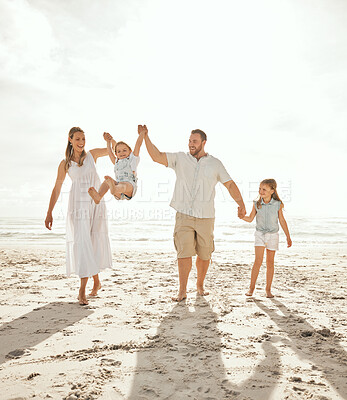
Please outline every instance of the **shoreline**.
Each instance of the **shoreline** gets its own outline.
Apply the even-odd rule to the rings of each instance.
[[[156,241],[147,240],[121,241],[111,240],[111,248],[113,252],[119,251],[123,252],[128,251],[141,251],[145,249],[149,251],[162,251],[175,252],[173,239],[168,240]],[[311,243],[294,242],[292,247],[288,249],[284,237],[280,237],[279,249],[276,253],[276,257],[279,255],[295,253],[296,251],[305,250],[309,252],[312,250],[327,251],[331,250],[333,251],[337,250],[346,255],[347,255],[347,246],[344,242],[338,243],[325,243],[317,242]],[[47,243],[48,244],[40,243],[41,244],[16,241],[0,241],[0,250],[13,249],[34,249],[38,250],[45,249],[56,249],[65,250],[66,242],[56,243],[57,244]],[[215,250],[214,254],[217,253],[241,250],[254,252],[254,241],[236,241],[230,240],[230,243],[227,243],[223,240],[217,239],[215,242]]]

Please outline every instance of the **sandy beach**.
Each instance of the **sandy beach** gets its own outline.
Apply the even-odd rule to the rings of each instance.
[[[114,255],[114,269],[103,272],[101,276],[103,286],[98,297],[90,300],[89,306],[83,307],[77,304],[78,277],[65,277],[65,253],[63,248],[1,248],[0,255],[2,275],[0,297],[1,322],[0,335],[0,382],[1,399],[142,399],[236,399],[240,400],[267,399],[307,399],[322,400],[347,398],[347,370],[346,249],[316,247],[303,252],[295,249],[277,254],[273,287],[274,299],[264,298],[265,267],[262,267],[254,297],[248,299],[244,294],[248,286],[253,250],[216,251],[205,283],[211,294],[206,297],[196,296],[194,288],[195,271],[190,275],[188,301],[176,304],[169,300],[177,285],[176,254],[172,251],[141,250],[117,251]]]

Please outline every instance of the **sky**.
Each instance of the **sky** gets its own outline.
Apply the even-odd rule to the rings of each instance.
[[[64,157],[68,131],[73,126],[79,126],[85,131],[87,149],[105,146],[101,133],[108,131],[117,139],[134,145],[137,137],[137,124],[147,124],[152,142],[162,151],[187,151],[190,131],[199,127],[207,133],[206,151],[221,160],[241,190],[249,212],[260,181],[266,178],[275,178],[288,215],[308,217],[347,217],[346,197],[347,99],[347,3],[343,0],[188,0],[171,2],[158,0],[64,0],[49,2],[42,0],[0,0],[0,156],[1,177],[0,216],[45,218],[59,163]],[[144,146],[138,171],[140,190],[132,202],[117,202],[106,196],[109,210],[167,209],[175,180],[174,172],[151,161]],[[217,188],[217,210],[228,218],[236,214],[236,206],[220,184]],[[68,176],[54,213],[64,216],[69,187]],[[113,173],[112,163],[106,157],[96,163],[100,176]]]

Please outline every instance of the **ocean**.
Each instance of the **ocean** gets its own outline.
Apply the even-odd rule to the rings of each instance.
[[[112,249],[142,249],[173,250],[173,241],[174,213],[170,211],[159,218],[146,218],[142,216],[139,220],[135,215],[128,218],[109,218],[109,232]],[[44,219],[32,218],[0,218],[0,247],[14,246],[23,247],[65,247],[65,218],[54,219],[52,231],[47,230],[44,225]],[[294,246],[326,246],[330,247],[335,246],[347,248],[347,218],[318,218],[312,219],[300,217],[286,217]],[[233,249],[252,248],[254,240],[255,220],[250,224],[237,219],[225,221],[222,217],[217,217],[215,224],[215,245],[221,249]],[[280,248],[286,248],[285,235],[280,227]]]

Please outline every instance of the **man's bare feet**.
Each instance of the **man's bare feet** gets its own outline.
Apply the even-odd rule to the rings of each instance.
[[[86,299],[85,295],[79,295],[77,299],[78,299],[80,305],[87,305],[89,304],[87,298]]]
[[[246,294],[245,292],[245,295],[251,297],[249,296],[253,296],[253,291],[249,290]]]
[[[116,184],[114,180],[109,176],[106,176],[104,177],[110,189],[110,192],[113,194],[111,195],[115,195],[117,192],[116,188]]]
[[[269,298],[274,298],[274,295],[270,292],[272,291],[266,291],[266,297]]]
[[[186,292],[179,292],[177,296],[173,296],[172,299],[172,300],[176,302],[180,302],[186,299],[187,295],[186,297]]]
[[[94,187],[90,187],[92,188],[89,188],[88,192],[89,194],[97,205],[98,204],[100,203],[101,197],[99,193],[98,193]]]
[[[101,288],[101,284],[99,282],[99,285],[97,287],[93,287],[93,288],[89,295],[90,296],[94,297],[97,296],[98,292]]]
[[[209,295],[209,292],[205,291],[203,287],[197,287],[197,293],[202,296],[206,296]]]

